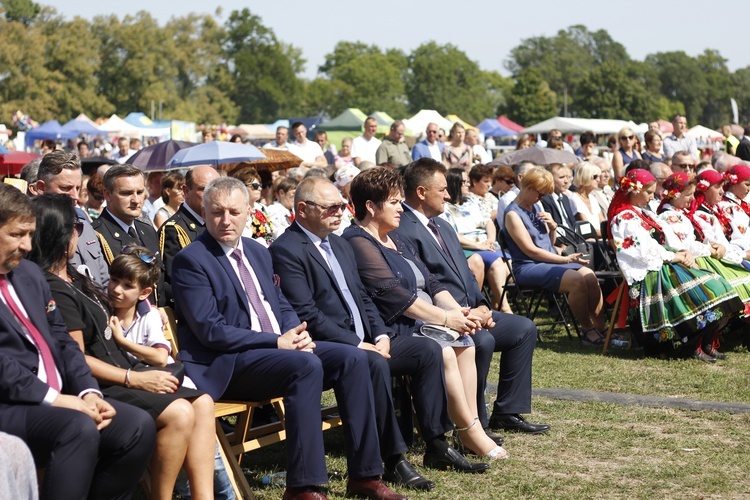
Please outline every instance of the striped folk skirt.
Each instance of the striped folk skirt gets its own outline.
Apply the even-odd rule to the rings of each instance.
[[[680,264],[666,263],[657,271],[650,271],[641,283],[638,291],[640,320],[644,333],[653,335],[654,339],[661,342],[671,341],[675,344],[686,342],[707,327],[718,326],[725,323],[726,319],[743,311],[743,305],[737,293],[729,282],[713,272],[685,267]]]

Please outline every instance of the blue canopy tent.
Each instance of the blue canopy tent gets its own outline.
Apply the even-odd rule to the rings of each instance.
[[[517,136],[518,133],[501,125],[496,118],[489,118],[482,121],[477,127],[486,137],[506,137]]]
[[[72,119],[64,125],[63,124],[62,129],[68,132],[72,132],[76,134],[76,136],[83,134],[86,135],[93,135],[106,134],[95,126],[88,122],[84,120],[78,119]]]
[[[56,120],[51,120],[34,129],[27,131],[25,137],[25,145],[27,148],[32,146],[35,140],[54,139],[68,139],[76,137],[78,134],[74,132],[64,130],[60,123]]]

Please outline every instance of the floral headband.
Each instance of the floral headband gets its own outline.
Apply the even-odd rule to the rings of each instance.
[[[742,164],[739,164],[732,167],[724,173],[724,179],[730,184],[734,185],[747,179],[750,178],[750,167]]]
[[[724,177],[720,173],[713,169],[707,169],[698,174],[698,181],[696,185],[696,190],[699,192],[706,192],[711,186],[719,183],[724,181]]]
[[[649,171],[642,169],[634,169],[629,172],[619,180],[619,190],[623,192],[637,194],[642,190],[644,186],[649,184],[655,180],[655,178]]]
[[[689,186],[693,176],[685,172],[680,172],[670,175],[662,184],[664,190],[662,193],[662,198],[671,199],[676,199],[680,197],[681,192],[685,190]]]

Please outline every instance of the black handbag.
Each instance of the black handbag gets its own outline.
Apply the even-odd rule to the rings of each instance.
[[[164,366],[151,366],[140,363],[132,367],[132,371],[144,372],[158,370],[165,371],[170,373],[179,380],[178,386],[182,386],[184,380],[185,374],[185,368],[184,364],[180,363],[174,363],[168,364]]]
[[[581,259],[588,261],[587,267],[595,271],[595,266],[592,251],[592,245],[576,232],[559,224],[557,229],[560,234],[557,237],[561,243],[565,245],[563,248],[562,255],[566,256],[578,253],[582,254]]]

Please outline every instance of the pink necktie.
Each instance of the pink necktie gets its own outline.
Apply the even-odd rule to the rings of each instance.
[[[40,353],[47,377],[47,384],[56,391],[60,391],[57,374],[56,366],[49,346],[42,335],[36,327],[22,312],[10,293],[5,275],[0,275],[0,290],[9,308],[13,313],[21,325],[28,331]]]
[[[242,281],[251,306],[255,311],[258,316],[262,332],[274,333],[272,323],[262,303],[262,301],[249,271],[243,262],[241,250],[235,248],[230,255],[237,261],[240,277]]]

